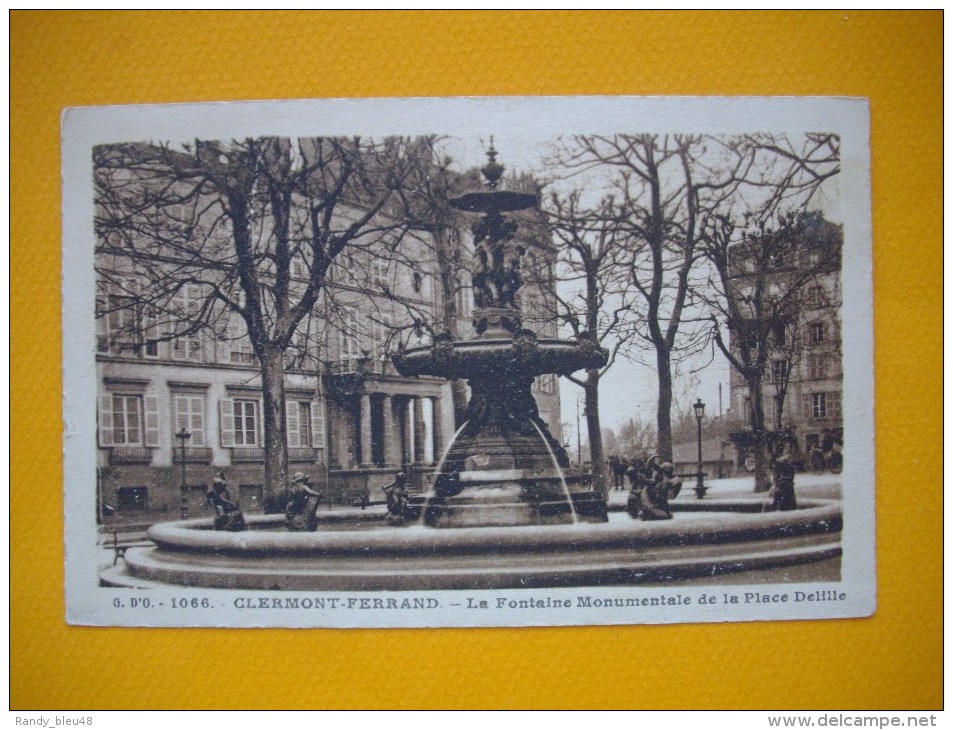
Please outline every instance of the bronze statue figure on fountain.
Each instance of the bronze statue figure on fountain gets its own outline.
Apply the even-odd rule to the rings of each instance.
[[[231,501],[224,472],[220,471],[214,476],[212,488],[206,494],[206,503],[215,509],[216,515],[213,522],[214,530],[236,531],[242,531],[246,528],[243,515],[237,504]]]
[[[316,531],[318,522],[316,513],[323,494],[313,489],[310,478],[302,472],[298,472],[293,475],[293,480],[288,493],[288,502],[285,510],[286,526],[289,531]]]
[[[401,471],[395,475],[394,481],[382,487],[384,493],[387,501],[387,523],[391,525],[402,525],[404,520],[404,513],[408,499],[407,482],[405,473]]]

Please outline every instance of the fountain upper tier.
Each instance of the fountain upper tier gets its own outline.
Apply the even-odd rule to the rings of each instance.
[[[395,357],[395,363],[399,371],[406,375],[429,375],[451,379],[461,378],[472,379],[502,378],[514,375],[531,378],[550,373],[566,375],[581,369],[602,367],[607,361],[607,354],[590,335],[582,335],[574,341],[554,338],[538,338],[531,330],[521,329],[511,336],[504,332],[485,332],[480,338],[466,341],[456,341],[447,335],[437,335],[433,344],[406,350]]]

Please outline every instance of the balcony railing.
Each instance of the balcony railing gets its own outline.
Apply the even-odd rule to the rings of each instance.
[[[232,449],[232,462],[259,462],[264,461],[264,449],[253,447],[240,447]]]
[[[316,461],[319,454],[319,450],[311,447],[288,447],[288,455],[289,461],[295,461],[312,462]]]
[[[109,459],[111,465],[146,464],[151,464],[152,458],[152,449],[145,447],[113,447],[110,451]]]
[[[188,447],[184,449],[185,463],[200,463],[207,464],[211,462],[212,458],[212,449],[205,447]],[[173,458],[175,464],[182,464],[183,448],[175,448],[173,451]]]

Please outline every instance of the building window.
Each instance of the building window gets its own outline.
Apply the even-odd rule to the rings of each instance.
[[[299,436],[301,445],[305,446],[312,444],[311,425],[312,411],[310,402],[297,402],[298,414]]]
[[[115,282],[101,283],[96,299],[96,320],[97,352],[158,358],[160,334],[156,325],[154,314],[149,316],[145,313],[146,307],[139,299],[139,283],[131,278]]]
[[[352,360],[361,356],[359,335],[358,334],[358,313],[356,309],[351,309],[345,313],[339,335],[339,353],[341,361]]]
[[[807,360],[808,370],[808,379],[822,379],[826,377],[826,360],[825,355],[821,354],[817,355],[809,355]]]
[[[118,446],[143,446],[142,411],[142,401],[140,396],[126,395],[112,395],[113,443]]]
[[[197,315],[201,307],[201,290],[199,286],[194,284],[188,284],[178,290],[172,300],[172,308],[181,321],[181,325],[178,329],[187,329],[191,319]],[[170,354],[172,359],[188,361],[204,361],[204,348],[201,336],[197,333],[181,334],[171,341]]]
[[[306,401],[288,401],[286,407],[288,443],[290,448],[308,447],[312,446],[312,412],[311,403]]]
[[[388,264],[387,260],[381,259],[375,259],[371,261],[371,277],[374,284],[383,288],[388,286]]]
[[[144,486],[124,486],[117,489],[117,499],[119,511],[145,511],[148,507],[148,488]]]
[[[827,393],[811,393],[811,414],[812,418],[827,418]]]
[[[382,317],[380,321],[374,321],[372,324],[372,340],[373,356],[375,360],[387,361],[387,347],[391,329],[390,321],[388,317]]]
[[[825,338],[825,328],[823,322],[816,322],[809,325],[809,340],[811,344],[820,344],[824,342]]]
[[[772,373],[771,373],[775,383],[783,385],[786,381],[788,372],[788,362],[785,360],[775,360],[772,364]]]
[[[816,307],[820,305],[822,300],[821,293],[821,288],[818,286],[812,286],[807,289],[806,298],[806,304],[810,307]]]
[[[258,426],[257,401],[235,400],[233,404],[233,423],[234,443],[238,446],[253,446],[258,444]]]
[[[421,293],[423,285],[423,277],[421,273],[414,271],[412,275],[412,286],[414,293],[419,294]]]
[[[200,448],[205,446],[205,400],[203,396],[183,395],[175,395],[173,400],[175,410],[174,417],[175,431],[177,432],[184,428],[192,434],[189,442],[190,446]]]
[[[772,324],[771,328],[773,343],[776,347],[782,347],[786,344],[787,336],[786,338],[787,332],[786,322],[782,321],[777,321]]]
[[[252,346],[246,342],[232,343],[230,350],[230,363],[237,364],[250,365],[255,363],[255,355]]]
[[[171,342],[170,353],[171,358],[177,360],[201,362],[204,360],[204,350],[200,336],[196,334],[178,337]]]

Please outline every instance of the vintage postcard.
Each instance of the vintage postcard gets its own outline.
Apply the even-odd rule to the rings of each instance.
[[[835,618],[871,615],[876,605],[869,117],[866,100],[845,98],[511,97],[285,101],[67,109],[62,120],[65,561],[68,622],[81,625],[269,627],[435,627],[624,624]]]

